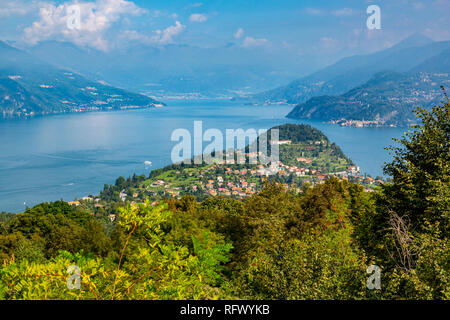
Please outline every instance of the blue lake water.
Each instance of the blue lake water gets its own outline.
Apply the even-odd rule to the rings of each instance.
[[[98,194],[105,184],[112,184],[118,176],[128,176],[134,173],[147,174],[154,168],[158,168],[171,163],[170,153],[176,142],[171,141],[172,130],[183,127],[193,133],[193,121],[203,120],[203,130],[210,128],[220,129],[225,136],[225,129],[267,129],[273,126],[285,123],[307,123],[323,131],[332,142],[336,142],[349,157],[361,168],[361,172],[374,176],[382,175],[382,164],[391,159],[384,147],[392,144],[392,137],[400,137],[407,128],[362,128],[342,127],[317,121],[288,119],[284,116],[293,108],[289,106],[246,106],[237,103],[212,101],[180,102],[172,101],[167,107],[138,110],[57,115],[23,120],[0,120],[0,211],[21,212],[26,206],[32,206],[41,202],[63,199],[68,201],[91,194]],[[152,166],[146,167],[144,161],[152,161]]]

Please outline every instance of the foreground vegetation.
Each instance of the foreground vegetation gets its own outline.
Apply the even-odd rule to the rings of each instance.
[[[43,204],[16,215],[1,214],[0,219],[0,298],[5,299],[450,299],[450,255],[448,245],[450,210],[449,163],[450,105],[448,100],[430,111],[418,109],[417,114],[422,124],[399,141],[401,147],[391,148],[395,159],[384,168],[393,180],[381,186],[374,192],[365,192],[361,185],[333,177],[316,186],[302,189],[299,193],[284,188],[282,184],[267,181],[260,192],[242,200],[220,197],[211,197],[201,201],[190,195],[154,203],[133,204],[121,209],[116,221],[111,221],[108,216],[95,217],[81,207],[70,206],[63,201]],[[381,289],[369,290],[366,286],[368,265],[378,265],[381,269]],[[79,273],[80,287],[76,288]]]

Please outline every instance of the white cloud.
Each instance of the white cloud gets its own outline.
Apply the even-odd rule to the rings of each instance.
[[[121,33],[121,37],[128,40],[132,40],[139,41],[145,44],[150,45],[164,45],[169,44],[174,42],[174,37],[180,34],[186,27],[179,22],[180,21],[176,21],[174,26],[170,26],[163,30],[157,30],[153,32],[153,35],[147,35],[139,33],[134,30],[128,30]]]
[[[56,6],[51,3],[42,3],[39,13],[39,20],[32,23],[32,25],[24,30],[25,40],[31,43],[34,43],[51,38],[59,38],[65,40],[71,41],[79,45],[88,46],[103,50],[108,50],[108,43],[104,38],[105,33],[115,22],[119,21],[122,17],[132,15],[134,16],[143,14],[148,11],[135,5],[133,2],[124,0],[97,0],[93,2],[69,2]],[[67,21],[70,17],[66,10],[73,5],[78,5],[80,9],[80,29],[69,29],[67,26]]]
[[[187,8],[195,8],[200,7],[204,4],[200,2],[197,3],[194,3],[187,6]]]
[[[181,33],[185,28],[184,24],[183,26],[179,21],[176,21],[174,26],[170,26],[167,28],[163,30],[158,30],[156,31],[157,37],[155,38],[157,43],[160,44],[164,44],[173,43],[173,37],[174,37]]]
[[[324,15],[325,13],[324,11],[319,9],[313,8],[306,8],[305,10],[307,14],[312,15]]]
[[[356,11],[350,8],[343,8],[330,12],[335,16],[339,17],[346,16],[350,16],[355,14],[356,12]]]
[[[35,1],[30,2],[32,3],[26,3],[26,4],[21,0],[17,0],[15,1],[3,1],[0,5],[0,17],[2,18],[6,18],[14,16],[23,16],[28,14],[38,9],[39,2]]]
[[[322,37],[320,40],[320,44],[322,48],[329,49],[335,49],[338,47],[339,43],[339,41],[330,37]]]
[[[191,14],[189,20],[192,22],[196,22],[201,23],[207,21],[207,17],[203,14]]]
[[[320,16],[324,16],[333,15],[337,17],[350,16],[355,14],[359,11],[349,8],[343,8],[331,11],[321,9],[313,8],[306,8],[305,11],[308,15]]]
[[[236,39],[240,39],[243,35],[244,34],[244,30],[241,28],[239,28],[234,35],[234,36]]]
[[[253,47],[266,45],[270,42],[266,39],[264,38],[255,39],[257,38],[250,37],[246,37],[243,42],[242,46],[245,47]]]
[[[163,11],[159,10],[155,10],[151,11],[151,13],[152,17],[157,18],[158,18],[164,15]]]

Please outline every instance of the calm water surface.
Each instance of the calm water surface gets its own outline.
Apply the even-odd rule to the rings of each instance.
[[[200,102],[169,102],[169,107],[125,111],[59,115],[23,120],[0,120],[0,211],[21,212],[27,206],[32,206],[41,202],[63,199],[68,201],[91,194],[98,194],[105,184],[112,184],[118,176],[128,176],[134,173],[147,174],[154,168],[158,168],[171,163],[170,158],[171,149],[176,144],[170,140],[172,131],[178,128],[186,128],[193,133],[193,121],[203,120],[203,130],[210,128],[219,128],[225,135],[225,129],[267,129],[273,126],[285,123],[308,123],[323,131],[332,142],[336,142],[349,157],[361,168],[361,172],[374,176],[382,175],[382,164],[390,159],[389,153],[382,148],[393,143],[391,137],[400,137],[407,128],[360,128],[342,127],[315,121],[286,119],[285,115],[293,108],[289,106],[266,106],[262,107],[248,106],[229,102],[204,101]],[[144,161],[152,161],[152,166],[146,167]]]

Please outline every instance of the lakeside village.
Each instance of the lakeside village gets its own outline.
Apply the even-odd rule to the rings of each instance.
[[[294,158],[286,158],[288,151],[300,147],[304,150],[306,145],[292,144],[290,140],[282,140],[278,142],[282,147],[281,160],[285,158],[284,162],[278,160],[278,166],[270,165],[271,166],[232,163],[224,164],[212,164],[192,165],[176,164],[152,171],[149,177],[143,175],[139,176],[135,175],[125,180],[122,176],[116,180],[115,185],[105,185],[104,189],[99,196],[88,196],[68,203],[74,206],[82,206],[96,214],[108,214],[112,222],[116,218],[117,208],[129,203],[133,204],[142,203],[147,199],[151,201],[153,205],[164,199],[179,198],[185,195],[193,195],[200,201],[212,196],[232,197],[238,199],[244,199],[259,192],[267,180],[274,180],[289,189],[297,193],[306,187],[323,184],[327,178],[336,177],[363,185],[366,192],[371,192],[379,185],[385,182],[381,177],[373,178],[367,175],[361,175],[359,167],[352,164],[348,159],[334,158],[328,154],[324,157],[328,150],[323,148],[318,157],[298,156]],[[245,153],[246,157],[255,156],[250,153]],[[309,151],[313,151],[314,147],[309,146]],[[333,171],[326,171],[332,167]],[[316,143],[315,148],[320,148]]]
[[[336,124],[337,124],[341,126],[350,127],[361,127],[359,128],[366,127],[377,127],[386,126],[385,123],[383,121],[373,120],[354,120],[341,119],[337,120],[332,120],[327,123]],[[395,126],[397,125],[393,124],[386,125],[392,127],[397,127]]]

